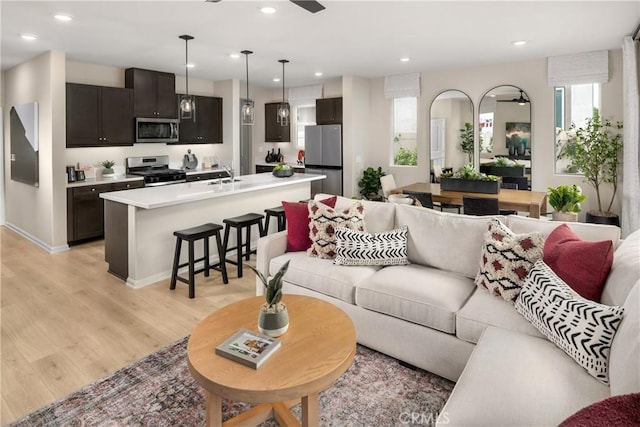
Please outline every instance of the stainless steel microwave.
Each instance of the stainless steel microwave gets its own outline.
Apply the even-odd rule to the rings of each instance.
[[[136,118],[136,137],[135,142],[140,143],[159,142],[157,143],[179,142],[179,120],[175,119],[147,118]]]

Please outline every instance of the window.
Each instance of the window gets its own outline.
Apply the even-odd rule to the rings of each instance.
[[[393,98],[393,127],[392,148],[393,160],[392,165],[398,165],[417,166],[417,98],[411,97],[409,98]]]
[[[304,149],[305,145],[305,126],[315,125],[316,110],[315,105],[308,105],[306,106],[298,106],[296,109],[296,119],[295,132],[296,130],[295,140],[298,148]]]
[[[571,143],[572,127],[577,128],[584,127],[587,119],[592,117],[594,109],[600,109],[600,84],[594,83],[592,84],[581,84],[555,88],[555,112],[554,117],[556,133],[555,156],[556,160],[555,165],[555,173],[563,173],[576,174],[578,172],[572,164],[570,157],[571,151]]]

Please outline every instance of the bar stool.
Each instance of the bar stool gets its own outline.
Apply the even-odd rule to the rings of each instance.
[[[256,251],[250,249],[251,239],[251,226],[258,225],[260,237],[265,235],[262,221],[265,215],[254,213],[250,213],[240,216],[224,219],[225,228],[224,239],[224,257],[226,261],[237,266],[238,278],[242,277],[243,269],[242,265],[243,257],[248,261],[252,253],[256,253]],[[232,247],[228,247],[229,239],[229,233],[231,228],[236,228],[236,246]],[[235,249],[237,250],[237,257],[236,261],[226,259],[226,253]],[[243,243],[242,236],[242,230],[246,229],[246,239]]]
[[[210,269],[214,269],[221,272],[224,284],[228,284],[228,277],[224,257],[224,253],[220,233],[223,228],[220,224],[207,223],[202,225],[182,230],[176,231],[173,233],[176,238],[176,245],[170,287],[171,291],[176,288],[176,281],[180,281],[189,285],[189,298],[195,298],[195,274],[202,272],[208,278]],[[209,237],[216,235],[216,239],[217,249],[220,261],[216,264],[210,265],[209,258]],[[188,241],[189,259],[187,263],[179,264],[182,242]],[[203,239],[204,249],[203,257],[195,259],[194,248],[194,242]],[[178,269],[188,265],[189,267],[189,275],[188,279],[178,276]],[[204,261],[204,267],[195,271],[195,262]]]
[[[277,231],[279,232],[285,230],[286,226],[286,220],[284,208],[283,206],[279,206],[273,208],[265,209],[266,216],[265,223],[264,233],[266,234],[269,232],[270,218],[274,216],[277,220]]]

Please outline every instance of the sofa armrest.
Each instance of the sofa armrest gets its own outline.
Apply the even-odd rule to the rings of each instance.
[[[257,245],[256,267],[258,271],[262,272],[267,277],[269,277],[269,268],[270,260],[275,257],[283,254],[286,252],[287,244],[287,234],[286,230],[262,237],[258,240]],[[258,277],[256,277],[256,295],[264,295],[264,286]]]

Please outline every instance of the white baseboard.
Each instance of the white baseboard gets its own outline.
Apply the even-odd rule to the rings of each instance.
[[[12,224],[7,221],[4,225],[8,228],[40,247],[49,253],[53,254],[63,252],[69,250],[68,244],[57,246],[52,246],[48,244],[37,238],[31,234]]]

